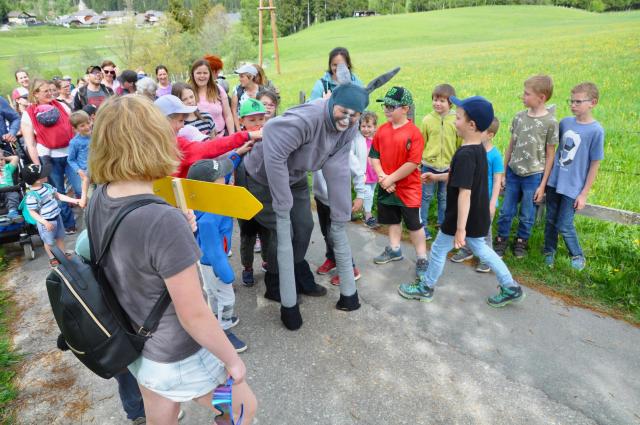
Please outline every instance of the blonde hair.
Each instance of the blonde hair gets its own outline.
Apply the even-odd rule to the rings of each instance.
[[[499,129],[500,125],[500,123],[497,117],[494,117],[490,125],[487,129],[486,132],[489,133],[496,135]]]
[[[75,130],[81,124],[90,122],[90,118],[88,114],[83,110],[79,110],[72,113],[69,118],[72,126]]]
[[[110,97],[101,105],[95,121],[88,163],[93,182],[100,184],[117,181],[145,180],[150,181],[164,177],[175,172],[180,156],[174,134],[167,119],[161,112],[148,98],[136,95],[128,95],[119,97]]]
[[[572,94],[579,93],[585,93],[590,99],[597,100],[599,99],[599,91],[595,83],[589,82],[584,82],[579,84],[572,88],[571,92]]]
[[[35,94],[39,92],[41,86],[46,85],[48,86],[50,83],[49,81],[39,78],[35,78],[30,83],[28,99],[31,104],[37,104],[38,102],[35,96]],[[49,89],[49,87],[46,88]]]
[[[525,81],[524,86],[530,89],[536,93],[546,96],[545,102],[552,98],[553,90],[553,81],[551,77],[547,75],[537,75],[532,77],[531,77]]]

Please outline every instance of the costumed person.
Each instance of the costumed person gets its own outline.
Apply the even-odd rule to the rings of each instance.
[[[267,230],[269,243],[265,282],[267,289],[265,298],[281,301],[281,320],[287,329],[296,330],[302,326],[302,320],[297,301],[297,293],[315,296],[326,295],[326,289],[316,283],[305,257],[313,228],[307,172],[321,170],[326,178],[331,216],[330,236],[333,241],[341,294],[335,308],[345,311],[357,310],[360,306],[354,279],[351,251],[346,233],[346,223],[350,221],[352,205],[351,195],[350,146],[358,130],[357,125],[360,115],[369,103],[369,93],[382,85],[398,72],[399,68],[375,79],[365,89],[353,84],[347,67],[343,65],[339,71],[341,84],[334,89],[329,99],[321,99],[289,109],[283,115],[268,121],[263,130],[263,143],[258,144],[247,154],[236,179],[237,184],[245,186],[263,205],[263,209],[255,218]]]

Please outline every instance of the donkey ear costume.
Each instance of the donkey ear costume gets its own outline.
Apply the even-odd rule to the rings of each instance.
[[[263,130],[263,140],[246,155],[243,168],[239,169],[237,182],[245,187],[264,204],[264,209],[254,218],[267,230],[266,235],[261,235],[263,247],[267,250],[266,297],[281,301],[281,318],[287,329],[296,330],[303,324],[297,301],[297,292],[317,296],[326,294],[326,289],[316,284],[308,263],[304,259],[309,244],[313,226],[307,177],[309,171],[322,170],[327,183],[331,220],[330,235],[333,241],[341,293],[336,308],[350,312],[360,307],[353,274],[351,251],[346,234],[346,224],[351,219],[351,177],[349,163],[350,144],[358,132],[357,123],[340,132],[333,117],[333,107],[337,105],[362,113],[368,104],[370,93],[384,84],[398,72],[398,68],[375,79],[365,88],[350,83],[350,75],[343,68],[337,71],[338,81],[349,81],[338,86],[327,100],[318,100],[291,108],[282,115],[267,122]]]

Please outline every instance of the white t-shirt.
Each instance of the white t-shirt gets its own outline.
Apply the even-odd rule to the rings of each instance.
[[[38,156],[42,157],[45,156],[49,156],[53,158],[64,157],[68,156],[68,147],[61,148],[55,149],[51,149],[39,143],[36,143],[36,145]],[[33,128],[33,124],[29,114],[25,112],[22,115],[21,121],[21,125],[29,125]],[[68,106],[61,102],[61,103],[67,114],[70,114],[71,112]],[[37,142],[37,136],[35,128],[34,129],[34,133],[36,136],[36,142]]]

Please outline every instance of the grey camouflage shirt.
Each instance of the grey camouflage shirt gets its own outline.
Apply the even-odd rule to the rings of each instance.
[[[524,177],[543,172],[545,167],[546,155],[546,145],[550,144],[554,145],[558,143],[559,139],[559,127],[558,122],[552,111],[541,117],[532,117],[528,115],[528,111],[524,110],[516,114],[512,122],[510,130],[514,141],[510,160],[508,165],[515,174]]]

